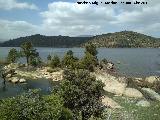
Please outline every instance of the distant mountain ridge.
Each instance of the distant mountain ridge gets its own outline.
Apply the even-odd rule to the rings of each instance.
[[[122,32],[118,32],[105,34],[94,36],[91,40],[84,44],[84,45],[90,43],[94,44],[98,47],[116,48],[156,48],[160,47],[160,38],[156,38],[139,33],[131,31],[120,31]]]
[[[119,32],[111,33],[106,34],[98,35],[92,37],[88,35],[84,36],[73,37],[65,36],[60,36],[62,35],[56,36],[46,36],[38,34],[24,37],[22,37],[15,39],[3,42],[4,43],[0,43],[0,46],[3,47],[19,47],[23,42],[30,41],[36,47],[81,47],[79,46],[83,47],[86,44],[90,43],[94,44],[98,47],[115,48],[159,48],[160,46],[160,38],[156,38],[139,33],[131,31],[123,31]]]
[[[22,37],[15,39],[7,41],[4,42],[0,44],[1,47],[18,47],[24,42],[28,41],[32,42],[32,44],[36,47],[79,47],[80,44],[81,46],[81,44],[86,42],[90,40],[90,37],[77,37],[61,36],[62,35],[56,36],[46,36],[38,34],[34,35],[28,36],[25,37]]]

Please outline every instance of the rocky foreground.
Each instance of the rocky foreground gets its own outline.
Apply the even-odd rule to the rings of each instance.
[[[116,77],[106,73],[95,73],[96,78],[97,80],[101,80],[105,85],[104,90],[108,93],[113,95],[110,96],[115,97],[122,97],[127,99],[128,97],[130,100],[134,100],[135,104],[138,106],[146,107],[150,107],[150,100],[160,101],[160,95],[155,90],[157,89],[152,89],[151,85],[152,86],[156,85],[154,84],[159,84],[160,80],[160,77],[156,76],[152,76],[144,78],[132,78],[120,77]],[[123,108],[119,104],[112,99],[110,98],[106,95],[107,96],[103,99],[104,105],[105,103],[107,107],[108,106],[112,108]],[[138,84],[142,83],[141,84],[141,85]],[[143,82],[144,86],[142,84]],[[147,82],[147,86],[146,84]]]
[[[97,72],[91,73],[92,75],[96,76],[96,79],[101,81],[105,84],[104,89],[106,93],[106,96],[104,96],[103,101],[104,105],[105,105],[110,108],[114,109],[118,108],[122,108],[124,107],[114,100],[114,98],[120,97],[131,102],[134,102],[136,106],[146,107],[150,107],[151,103],[151,100],[158,101],[160,101],[159,88],[160,90],[160,77],[158,76],[152,76],[144,78],[130,78],[119,76],[115,76],[103,71],[99,70],[95,71]],[[34,80],[43,79],[49,79],[53,81],[59,81],[63,80],[63,70],[60,69],[54,70],[48,67],[37,68],[37,69],[27,71],[25,65],[14,64],[10,64],[6,66],[5,65],[4,70],[7,74],[8,73],[6,76],[6,80],[11,82],[14,83],[23,83],[27,81],[27,79],[36,79]]]

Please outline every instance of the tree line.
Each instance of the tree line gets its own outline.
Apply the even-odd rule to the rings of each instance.
[[[90,40],[91,37],[77,37],[61,36],[45,36],[38,34],[30,36],[29,36],[17,38],[18,39],[14,39],[0,43],[0,46],[3,47],[20,47],[21,44],[28,41],[33,43],[32,44],[36,47],[77,47],[81,45],[81,44],[86,42]]]

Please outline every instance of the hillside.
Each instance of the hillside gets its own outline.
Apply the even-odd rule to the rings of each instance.
[[[88,42],[86,43],[92,43],[96,45],[98,47],[116,48],[155,48],[160,47],[160,39],[158,38],[156,38],[142,34],[136,32],[128,31],[123,31],[121,32],[110,33],[106,34],[98,35],[94,37]]]
[[[38,34],[30,36],[22,37],[15,39],[7,41],[4,42],[0,44],[1,47],[19,47],[20,45],[26,41],[31,41],[34,46],[37,47],[76,47],[83,43],[87,42],[88,40],[89,42],[90,37],[77,37],[61,36],[45,36]]]
[[[75,47],[84,46],[85,44],[92,43],[96,45],[98,47],[117,48],[155,48],[160,47],[160,39],[149,36],[135,32],[129,31],[121,31],[123,32],[118,32],[105,34],[99,35],[93,37],[89,36],[80,36],[76,37],[62,36],[46,36],[38,34],[30,36],[22,37],[15,39],[3,42],[4,43],[0,43],[0,46],[3,47],[19,47],[23,42],[27,41],[31,41],[35,47]]]

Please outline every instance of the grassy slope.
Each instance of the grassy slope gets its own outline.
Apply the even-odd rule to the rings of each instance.
[[[115,96],[117,97],[113,97],[114,100],[122,106],[124,107],[121,109],[117,109],[111,110],[111,109],[107,111],[106,115],[109,115],[111,112],[110,120],[159,120],[160,118],[160,102],[155,102],[151,101],[151,106],[149,107],[140,107],[136,105],[137,100],[132,98],[133,99],[125,97],[121,97]]]

